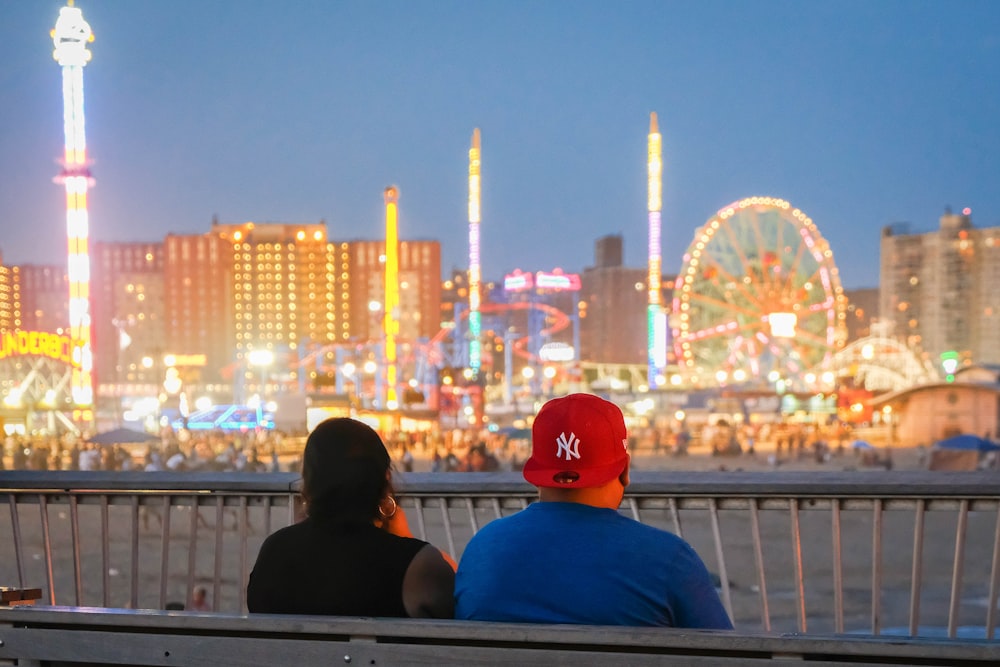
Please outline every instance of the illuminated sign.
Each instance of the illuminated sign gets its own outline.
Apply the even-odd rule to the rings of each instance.
[[[5,332],[0,339],[0,360],[15,356],[41,356],[65,363],[77,368],[81,368],[81,354],[76,351],[84,346],[84,341],[73,341],[69,336],[35,331],[17,331],[13,332]]]
[[[578,274],[548,273],[539,271],[536,275],[536,284],[539,289],[545,289],[579,291],[581,287],[581,282]]]
[[[568,362],[575,359],[575,351],[573,347],[565,343],[559,342],[551,342],[543,345],[539,351],[539,357],[542,361],[549,362]]]
[[[172,357],[172,363],[166,365],[186,367],[203,367],[207,365],[207,356],[204,354],[175,354],[167,356]]]
[[[557,291],[578,291],[582,288],[579,274],[565,274],[558,270],[552,273],[540,271],[534,274],[519,271],[506,275],[504,281],[504,290],[512,292],[524,291],[536,288]]]
[[[777,313],[772,313],[767,317],[770,327],[772,336],[778,338],[794,338],[796,334],[797,316],[793,313]]]
[[[504,289],[507,291],[522,291],[534,288],[533,274],[527,273],[516,272],[513,274],[508,274],[504,280]]]
[[[958,368],[959,364],[959,356],[957,352],[950,349],[949,351],[943,352],[940,356],[942,367],[946,375],[945,380],[950,383],[954,381],[954,375]]]

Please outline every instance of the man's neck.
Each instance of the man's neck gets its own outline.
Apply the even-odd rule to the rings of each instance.
[[[620,484],[616,485],[612,483],[599,487],[572,489],[566,489],[546,487],[539,487],[539,500],[543,502],[567,502],[581,504],[601,508],[617,509],[621,502],[624,490]]]

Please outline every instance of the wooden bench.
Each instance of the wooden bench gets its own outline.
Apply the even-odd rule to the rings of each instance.
[[[1000,641],[856,636],[812,636],[626,627],[509,624],[456,621],[339,617],[239,615],[94,608],[38,606],[0,609],[0,661],[14,661],[19,665],[70,665],[205,666],[349,665],[375,667],[393,665],[665,665],[669,666],[762,665],[773,660],[809,662],[813,665],[1000,665]]]

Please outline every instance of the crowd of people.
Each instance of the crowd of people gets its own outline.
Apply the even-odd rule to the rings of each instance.
[[[244,433],[202,432],[177,432],[167,429],[152,443],[134,443],[98,444],[70,434],[61,437],[9,435],[0,443],[0,470],[164,471],[185,472],[215,471],[224,472],[299,472],[301,468],[301,439],[291,438],[279,432],[266,430]],[[387,435],[384,439],[397,468],[406,473],[417,469],[417,458],[430,463],[421,467],[421,471],[444,472],[487,472],[519,470],[525,456],[526,440],[519,445],[502,436],[457,430],[444,432],[398,433]]]
[[[29,470],[175,471],[300,472],[302,439],[267,430],[243,433],[203,432],[175,432],[166,428],[152,444],[96,444],[68,434],[61,437],[9,435],[0,444],[0,469]],[[821,464],[845,453],[851,433],[844,425],[780,424],[731,425],[722,421],[695,429],[646,426],[629,432],[629,451],[655,456],[683,456],[695,450],[722,457],[755,456],[765,448],[776,467],[783,461],[809,458]],[[456,430],[383,434],[384,440],[398,471],[462,472],[520,471],[529,451],[529,439],[512,439],[505,434]]]
[[[165,431],[157,442],[141,444],[118,443],[110,444],[98,444],[70,434],[61,437],[9,435],[0,443],[0,469],[25,470],[135,471],[209,471],[276,472],[287,469],[287,464],[282,465],[278,455],[282,435],[266,431],[237,435],[215,432],[192,436]]]

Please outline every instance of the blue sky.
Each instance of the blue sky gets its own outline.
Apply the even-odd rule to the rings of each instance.
[[[650,111],[658,112],[664,147],[663,270],[675,273],[697,229],[722,206],[748,195],[783,197],[810,215],[830,244],[845,287],[877,286],[880,229],[904,220],[919,230],[935,229],[944,207],[971,208],[976,227],[1000,226],[1000,2],[895,0],[822,2],[521,1],[465,2],[446,0],[399,2],[299,0],[194,1],[77,0],[96,36],[85,78],[88,145],[97,183],[90,196],[91,236],[98,240],[161,240],[167,232],[205,233],[215,214],[222,221],[326,222],[334,240],[382,237],[382,189],[393,183],[400,188],[400,237],[441,240],[444,271],[467,265],[467,153],[473,128],[483,131],[483,275],[494,280],[515,269],[579,271],[593,262],[594,240],[608,234],[623,234],[628,266],[646,264],[646,138]],[[63,142],[60,74],[49,35],[62,1],[0,0],[0,246],[5,264],[64,262],[63,196],[52,180]]]

